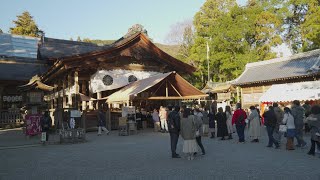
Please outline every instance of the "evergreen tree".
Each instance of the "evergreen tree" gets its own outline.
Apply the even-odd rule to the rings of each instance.
[[[28,11],[26,11],[16,17],[19,18],[15,21],[12,22],[15,24],[15,27],[10,28],[10,34],[23,35],[35,37],[40,37],[41,35],[41,31],[38,27],[33,18]]]

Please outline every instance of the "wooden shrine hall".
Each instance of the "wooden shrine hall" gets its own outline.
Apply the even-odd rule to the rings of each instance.
[[[47,59],[54,64],[41,77],[41,82],[51,87],[55,87],[53,90],[45,94],[45,100],[48,104],[48,109],[52,112],[57,109],[71,108],[81,110],[92,110],[96,109],[102,105],[106,105],[106,101],[110,95],[131,83],[152,77],[162,75],[166,73],[174,74],[178,73],[186,76],[190,75],[195,71],[194,67],[178,60],[164,52],[151,42],[147,35],[141,32],[135,33],[128,33],[124,36],[110,45],[99,47],[99,49],[89,52],[63,57]],[[191,97],[194,99],[205,95],[190,84],[180,76],[178,75],[179,82],[183,82],[183,86],[176,87],[172,84],[167,84],[167,91],[174,92],[176,99],[181,99]],[[184,90],[183,95],[179,94],[182,89],[191,87],[192,91]],[[163,95],[168,97],[168,93]]]

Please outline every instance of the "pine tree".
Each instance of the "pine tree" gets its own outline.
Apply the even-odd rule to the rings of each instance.
[[[41,35],[41,31],[38,27],[33,18],[28,11],[26,11],[16,17],[19,18],[15,21],[12,22],[15,24],[15,27],[10,28],[10,34],[23,35],[35,37],[40,37]]]

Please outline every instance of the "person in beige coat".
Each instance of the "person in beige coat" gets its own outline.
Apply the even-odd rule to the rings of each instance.
[[[250,113],[247,119],[248,119],[249,129],[249,135],[252,140],[251,142],[259,142],[260,132],[261,128],[260,121],[260,117],[258,112],[254,106],[251,106],[250,109],[251,112]]]
[[[193,160],[194,158],[194,153],[197,152],[198,146],[197,148],[196,135],[196,129],[197,131],[196,122],[196,118],[195,116],[191,114],[191,110],[187,108],[188,109],[184,109],[183,114],[181,121],[181,135],[184,140],[183,147],[183,153],[186,153],[187,155],[188,160]]]

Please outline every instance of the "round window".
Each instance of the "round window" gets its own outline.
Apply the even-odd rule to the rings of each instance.
[[[128,77],[128,81],[129,83],[137,81],[137,77],[133,75],[131,75]]]
[[[109,86],[113,84],[113,78],[109,75],[105,75],[102,80],[104,84],[104,85]]]

